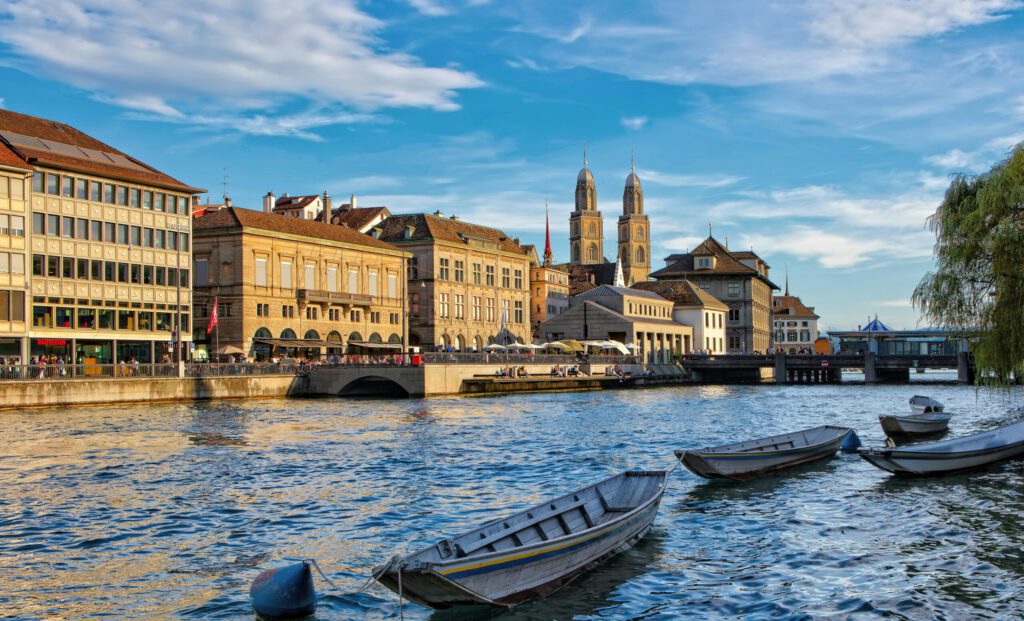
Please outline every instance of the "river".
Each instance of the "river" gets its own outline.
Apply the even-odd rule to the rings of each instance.
[[[167,618],[252,619],[247,587],[258,571],[301,558],[315,557],[339,588],[318,581],[321,619],[399,618],[397,596],[377,585],[357,594],[371,567],[391,556],[628,468],[671,468],[674,449],[706,446],[828,423],[853,426],[869,446],[883,442],[876,415],[907,410],[907,398],[916,393],[931,394],[955,413],[949,436],[968,433],[1024,418],[1022,392],[978,390],[945,382],[905,386],[714,386],[418,400],[276,400],[3,412],[0,417],[5,432],[0,451],[0,616],[21,619]],[[911,619],[1024,618],[1024,528],[1024,461],[1002,464],[974,474],[923,480],[897,480],[854,456],[842,454],[822,464],[748,483],[706,482],[681,468],[673,473],[652,531],[639,545],[545,599],[494,616],[500,619],[818,618],[857,615]],[[406,602],[405,619],[482,618],[478,615],[440,614]]]

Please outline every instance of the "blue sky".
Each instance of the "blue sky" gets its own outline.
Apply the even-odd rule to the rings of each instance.
[[[919,321],[908,301],[914,286],[931,265],[932,234],[924,226],[954,172],[983,172],[1024,137],[1024,6],[1017,0],[832,0],[764,3],[649,0],[628,3],[459,0],[415,0],[367,3],[350,0],[211,0],[194,9],[153,0],[0,0],[0,106],[67,122],[221,199],[225,167],[234,203],[258,209],[264,193],[358,195],[361,205],[387,205],[395,212],[442,210],[542,244],[545,199],[550,202],[556,259],[567,260],[567,223],[585,142],[609,241],[613,238],[633,150],[652,223],[654,261],[697,244],[713,224],[715,236],[737,249],[752,248],[771,264],[773,280],[781,284],[788,264],[792,292],[817,309],[824,327],[853,327],[875,314],[892,325],[911,328]]]

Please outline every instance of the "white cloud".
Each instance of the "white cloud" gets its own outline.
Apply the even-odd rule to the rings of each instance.
[[[644,169],[639,174],[644,182],[649,181],[655,184],[676,187],[695,187],[718,188],[733,185],[741,181],[744,177],[722,174],[694,175],[674,174]]]
[[[9,62],[33,72],[46,74],[118,105],[184,122],[194,119],[219,120],[241,131],[267,126],[267,118],[282,116],[310,128],[309,118],[353,123],[372,118],[365,115],[384,108],[409,107],[455,110],[457,90],[482,86],[474,74],[451,67],[429,67],[412,55],[390,51],[379,37],[384,24],[360,10],[354,0],[294,0],[283,4],[274,0],[225,0],[203,5],[185,5],[147,0],[57,0],[41,5],[31,0],[13,0],[0,9],[0,41],[8,48]]]
[[[325,184],[325,187],[333,188],[344,193],[343,198],[353,193],[359,195],[373,191],[388,188],[400,187],[403,182],[400,178],[384,175],[367,175],[365,176],[353,177],[331,181]]]
[[[625,117],[621,119],[622,126],[630,130],[639,130],[644,128],[647,124],[649,119],[645,116],[636,116],[632,117]]]
[[[944,170],[974,170],[979,164],[973,159],[973,155],[965,152],[957,148],[954,148],[946,153],[927,157],[926,161]]]
[[[439,4],[433,0],[407,0],[410,5],[411,6],[422,14],[435,17],[448,15],[450,12],[448,8]]]
[[[5,106],[5,102],[4,98],[0,97],[0,109],[3,109]]]
[[[885,301],[875,302],[876,305],[884,307],[897,308],[912,308],[913,306],[909,297],[906,299],[889,300]]]

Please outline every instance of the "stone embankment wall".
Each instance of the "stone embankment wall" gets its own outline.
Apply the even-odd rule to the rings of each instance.
[[[80,405],[96,405],[186,401],[220,399],[273,398],[289,396],[300,396],[306,393],[308,379],[304,377],[286,376],[239,376],[235,377],[173,378],[119,378],[59,380],[33,380],[9,382],[0,382],[0,409],[16,409]]]

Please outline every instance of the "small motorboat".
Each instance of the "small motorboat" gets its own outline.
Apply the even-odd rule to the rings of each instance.
[[[893,447],[877,448],[861,448],[857,452],[862,458],[878,468],[898,475],[921,476],[951,473],[982,467],[992,463],[1024,455],[1024,421],[968,436],[933,443],[921,444],[900,448]]]
[[[887,436],[906,435],[924,435],[942,432],[947,430],[952,414],[941,412],[902,415],[889,415],[879,416],[880,425]]]
[[[674,451],[678,459],[693,473],[706,478],[725,478],[740,480],[754,478],[794,466],[830,457],[843,447],[847,450],[854,449],[861,444],[856,434],[851,428],[826,425],[805,430],[731,444],[691,451]]]
[[[669,470],[626,471],[574,492],[486,524],[408,555],[394,557],[386,564],[374,569],[374,578],[401,596],[424,606],[441,609],[462,605],[510,606],[531,599],[548,595],[578,576],[615,555],[630,548],[648,532],[655,517],[666,486]]]
[[[916,395],[911,398],[909,402],[912,413],[917,414],[934,413],[943,412],[944,408],[943,404],[932,398],[925,396]]]

